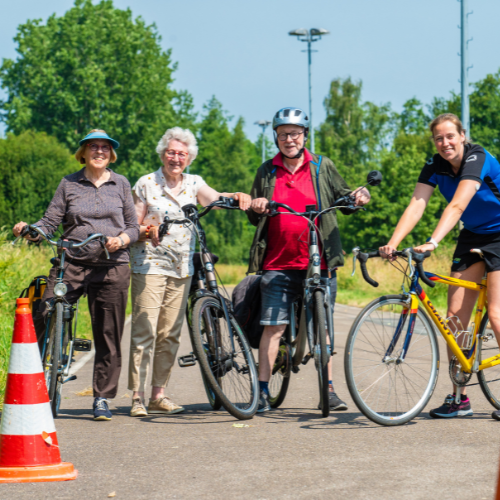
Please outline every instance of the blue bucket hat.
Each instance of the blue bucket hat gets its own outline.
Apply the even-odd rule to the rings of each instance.
[[[86,142],[93,139],[104,139],[109,140],[114,150],[118,149],[120,145],[118,141],[115,140],[108,136],[105,132],[100,131],[98,132],[92,132],[90,133],[79,142],[80,146],[84,144]]]

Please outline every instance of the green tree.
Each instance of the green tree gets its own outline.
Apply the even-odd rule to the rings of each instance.
[[[17,136],[9,133],[5,139],[0,139],[0,226],[6,226],[10,228],[21,220],[31,223],[36,222],[44,213],[63,177],[77,170],[81,167],[72,156],[65,146],[60,144],[57,139],[46,134],[30,131],[26,131]]]
[[[261,157],[257,151],[255,146],[245,135],[243,130],[244,122],[242,118],[238,119],[233,129],[229,128],[230,117],[223,111],[222,105],[214,97],[204,108],[204,115],[199,127],[199,143],[200,153],[190,171],[202,176],[208,185],[220,192],[234,192],[238,191],[249,193],[256,171],[261,163]],[[249,223],[245,214],[239,211],[214,210],[204,219],[203,224],[207,233],[209,248],[220,257],[223,263],[239,263],[248,261],[248,253],[255,229]]]
[[[160,38],[155,25],[148,25],[139,17],[134,20],[130,9],[115,9],[111,0],[104,0],[94,5],[91,0],[76,0],[74,6],[61,17],[52,15],[44,25],[41,20],[29,21],[19,27],[15,39],[19,56],[16,60],[5,59],[0,69],[0,78],[8,96],[0,105],[8,131],[18,134],[28,129],[43,131],[55,137],[73,151],[77,148],[77,143],[91,128],[103,128],[121,143],[117,166],[132,182],[155,167],[157,163],[155,146],[166,129],[174,125],[188,126],[193,122],[191,97],[185,92],[178,93],[171,88],[172,74],[176,67],[171,60],[171,52],[161,50]]]

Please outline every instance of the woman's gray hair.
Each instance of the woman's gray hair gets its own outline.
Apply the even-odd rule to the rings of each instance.
[[[188,164],[191,164],[195,159],[198,153],[197,141],[193,133],[188,129],[183,129],[180,127],[174,127],[167,130],[159,142],[156,148],[156,151],[162,160],[165,152],[168,148],[169,144],[172,140],[176,140],[185,144],[188,150]]]

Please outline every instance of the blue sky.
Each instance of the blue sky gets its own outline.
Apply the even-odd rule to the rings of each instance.
[[[170,0],[115,0],[114,5],[119,8],[130,7],[135,17],[140,15],[149,23],[156,23],[165,49],[171,48],[173,60],[178,62],[174,87],[187,90],[193,95],[197,111],[214,94],[232,116],[244,116],[248,137],[255,139],[260,129],[252,123],[261,119],[270,119],[277,109],[290,105],[307,108],[307,54],[300,52],[307,45],[286,34],[292,29],[317,27],[330,30],[331,34],[313,45],[319,52],[313,54],[313,115],[316,126],[324,117],[323,101],[333,78],[349,76],[363,82],[363,99],[379,104],[390,102],[397,111],[408,98],[416,97],[427,104],[435,96],[448,96],[450,91],[459,91],[460,61],[458,55],[460,39],[460,3],[456,0],[342,0],[254,0],[250,2],[238,0],[186,0],[174,2]],[[476,81],[500,69],[500,31],[497,26],[500,15],[500,0],[468,0],[470,10],[474,12],[469,18],[469,32],[473,40],[470,45],[470,81]],[[62,14],[74,4],[72,0],[20,0],[16,2],[1,0],[0,35],[0,58],[15,58],[16,54],[13,39],[18,25],[29,19],[46,18],[53,13]]]

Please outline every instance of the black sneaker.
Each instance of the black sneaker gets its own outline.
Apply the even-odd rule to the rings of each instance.
[[[469,398],[466,402],[461,401],[458,405],[455,403],[455,399],[453,395],[448,395],[445,399],[444,404],[438,408],[431,410],[429,414],[432,418],[453,418],[461,416],[468,416],[473,414]]]
[[[492,412],[492,418],[500,421],[500,410],[499,410]]]
[[[340,399],[336,394],[335,392],[330,391],[329,394],[329,402],[330,410],[335,411],[344,411],[348,409],[348,407],[346,403],[341,400]],[[318,406],[318,409],[321,409],[321,404],[319,402]]]
[[[269,399],[269,394],[261,390],[259,402],[259,406],[256,413],[260,413],[264,412],[272,410],[270,404]]]
[[[94,420],[112,420],[112,414],[108,407],[108,403],[106,399],[101,397],[96,397],[93,404]]]

